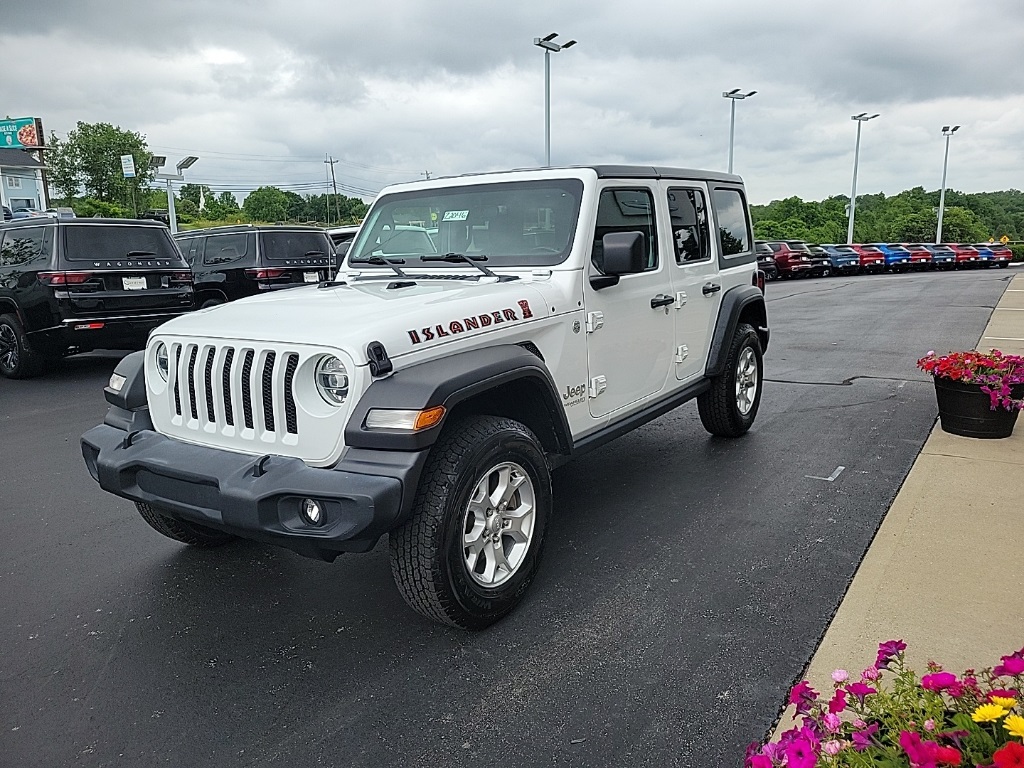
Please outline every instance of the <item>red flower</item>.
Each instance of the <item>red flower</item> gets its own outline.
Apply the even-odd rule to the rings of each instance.
[[[846,687],[844,691],[857,698],[860,703],[863,703],[864,698],[868,695],[877,693],[876,689],[860,682],[856,682]]]
[[[1024,647],[1022,649],[1010,655],[1001,657],[1002,664],[995,666],[992,673],[999,676],[1012,676],[1024,673]]]
[[[1008,742],[1000,749],[993,754],[993,765],[999,768],[1024,768],[1024,746],[1016,742]]]
[[[954,674],[947,672],[936,673],[924,675],[921,680],[921,686],[928,690],[937,691],[941,691],[953,685],[958,681]]]
[[[831,713],[839,713],[844,712],[847,706],[846,699],[846,692],[842,690],[836,690],[835,694],[828,704],[828,711]]]

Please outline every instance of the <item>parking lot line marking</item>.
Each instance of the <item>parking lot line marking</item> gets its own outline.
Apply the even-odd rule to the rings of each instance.
[[[844,471],[845,467],[843,466],[838,466],[834,472],[828,477],[822,477],[807,475],[805,475],[805,478],[812,479],[816,479],[828,482],[834,482],[843,471]]]
[[[995,307],[996,310],[1007,311],[1024,311],[1024,308],[1020,308],[1000,307]]]
[[[1024,338],[1006,337],[994,337],[984,336],[983,339],[998,340],[1002,340],[1019,341],[1024,342]]]

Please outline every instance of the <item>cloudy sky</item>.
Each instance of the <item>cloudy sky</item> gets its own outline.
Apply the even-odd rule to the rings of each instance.
[[[145,134],[153,151],[170,159],[199,154],[187,180],[239,193],[267,183],[314,194],[324,191],[325,152],[335,156],[338,185],[367,199],[391,181],[544,164],[544,55],[531,42],[553,31],[579,44],[552,56],[552,164],[631,163],[726,169],[730,105],[721,92],[737,88],[759,92],[737,106],[735,171],[743,175],[754,204],[792,195],[815,200],[850,191],[856,128],[852,113],[882,113],[863,127],[858,191],[892,194],[913,186],[938,189],[943,157],[942,125],[962,124],[950,147],[948,186],[970,192],[1024,187],[1024,2],[1020,0],[633,0],[521,0],[513,3],[455,0],[365,2],[298,0],[127,2],[120,0],[38,0],[32,3],[4,2],[0,17],[0,116],[41,116],[46,131],[64,135],[79,122],[107,122]]]

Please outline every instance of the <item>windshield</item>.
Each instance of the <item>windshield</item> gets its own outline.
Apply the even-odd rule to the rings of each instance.
[[[375,257],[413,261],[424,255],[453,253],[487,256],[487,267],[516,266],[547,266],[560,263],[567,257],[572,246],[584,185],[576,178],[538,181],[508,182],[405,192],[384,196],[375,203],[349,252],[349,264],[364,263]],[[446,262],[429,261],[431,269]]]

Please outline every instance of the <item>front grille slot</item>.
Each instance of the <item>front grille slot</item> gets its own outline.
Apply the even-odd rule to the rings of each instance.
[[[286,429],[289,434],[298,434],[296,407],[293,391],[293,385],[294,375],[298,365],[299,356],[293,353],[288,355],[285,371],[284,386]]]
[[[264,362],[262,374],[262,401],[265,427],[268,432],[275,432],[274,404],[273,393],[273,376],[274,366],[276,359],[276,353],[272,351],[267,354]]]
[[[246,428],[250,429],[254,428],[252,405],[251,387],[249,386],[254,354],[253,350],[248,350],[244,355],[241,375],[242,383],[243,417],[243,422]]]
[[[232,363],[234,356],[235,348],[228,348],[226,353],[222,379],[222,388],[225,411],[225,420],[228,426],[234,426],[234,416],[232,403],[231,376]]]
[[[206,363],[204,373],[204,389],[206,401],[206,408],[207,418],[210,423],[216,423],[215,409],[213,389],[213,373],[215,352],[215,348],[208,347],[206,357]]]
[[[175,375],[174,386],[174,400],[175,414],[180,417],[182,413],[180,398],[180,374],[179,367],[181,346],[175,345],[173,349],[173,358],[172,369]]]
[[[188,369],[187,373],[188,383],[189,403],[192,418],[198,420],[198,415],[196,401],[195,367],[198,350],[198,346],[192,346],[188,364]]]

